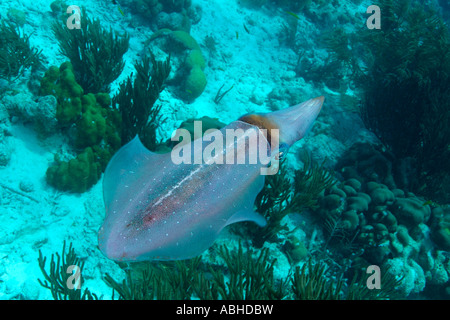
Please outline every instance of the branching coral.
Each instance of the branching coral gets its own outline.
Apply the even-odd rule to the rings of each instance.
[[[125,144],[139,134],[144,143],[149,149],[153,150],[158,144],[156,137],[156,129],[161,121],[161,117],[159,113],[161,106],[153,106],[164,87],[163,85],[170,72],[170,56],[163,62],[157,61],[152,54],[150,57],[146,57],[139,63],[134,64],[137,73],[134,79],[132,73],[120,86],[119,92],[113,99],[113,105],[118,109],[122,116],[122,144]]]
[[[30,46],[29,36],[28,36],[20,32],[20,30],[18,26],[12,23],[3,21],[0,25],[0,77],[7,79],[9,81],[13,81],[19,78],[29,68],[37,66],[40,62],[40,51]]]
[[[229,275],[229,281],[226,282],[223,273],[210,268],[210,271],[213,275],[213,281],[221,298],[227,300],[240,300],[283,299],[285,295],[285,289],[286,283],[282,281],[277,284],[273,273],[275,260],[269,258],[270,254],[267,248],[262,249],[255,257],[251,249],[245,255],[240,242],[237,252],[230,252],[225,245],[219,248],[219,254],[226,264]]]
[[[340,278],[335,281],[325,277],[325,272],[328,266],[324,263],[317,263],[313,265],[311,260],[310,260],[301,267],[296,267],[293,278],[291,278],[292,288],[295,299],[304,300],[338,300],[342,298],[341,293],[341,289],[344,281]]]
[[[345,281],[343,271],[334,271],[324,262],[315,262],[311,259],[301,267],[297,267],[294,273],[283,279],[276,279],[274,273],[276,260],[272,258],[268,247],[261,250],[244,249],[240,242],[236,250],[230,250],[224,245],[218,247],[216,252],[219,258],[219,264],[204,263],[200,257],[182,261],[152,262],[144,262],[128,265],[126,269],[126,278],[120,283],[108,274],[104,278],[105,283],[113,289],[113,297],[122,300],[182,300],[198,299],[248,300],[317,299],[390,299],[400,297],[395,290],[403,278],[397,278],[390,272],[389,267],[383,268],[380,277],[381,290],[370,290],[367,286],[368,275],[364,272],[367,268],[352,268],[354,276],[351,282]],[[73,281],[76,274],[67,273],[68,266],[75,265],[81,272],[85,265],[75,253],[71,244],[66,254],[64,242],[62,254],[56,253],[56,262],[52,254],[50,273],[45,270],[46,258],[39,252],[39,265],[44,275],[45,281],[38,280],[40,284],[51,291],[54,299],[98,299],[98,296],[87,289],[75,290],[69,288],[70,284],[78,285]],[[80,279],[82,286],[83,278]]]
[[[369,276],[366,272],[367,268],[363,268],[354,273],[354,277],[346,289],[346,300],[386,300],[399,299],[403,298],[401,293],[398,291],[398,287],[402,284],[403,277],[397,277],[390,272],[390,267],[388,266],[380,269],[380,289],[368,289],[367,281]]]
[[[37,280],[44,288],[51,290],[52,295],[55,300],[96,300],[98,299],[97,295],[93,294],[87,288],[82,291],[81,289],[83,282],[83,274],[84,262],[76,254],[71,242],[66,254],[66,242],[64,241],[63,247],[61,255],[56,252],[56,262],[55,257],[52,253],[49,272],[47,272],[45,267],[47,258],[43,256],[41,251],[39,249],[39,259],[38,257],[39,266],[44,276],[45,281]]]
[[[142,265],[143,269],[128,270],[126,279],[120,284],[107,274],[104,281],[119,294],[119,298],[128,300],[155,299],[191,299],[197,297],[201,299],[222,299],[226,300],[233,299],[245,300],[264,299],[282,299],[285,295],[285,282],[276,283],[273,272],[275,260],[271,259],[268,249],[263,249],[256,254],[251,249],[245,253],[240,243],[238,250],[230,252],[225,246],[219,247],[218,254],[226,264],[227,271],[218,270],[209,265],[209,273],[205,272],[206,266],[202,265],[200,257],[185,261],[168,262],[156,264],[148,263]]]
[[[146,263],[128,270],[126,279],[119,283],[108,274],[104,277],[105,282],[119,295],[119,299],[126,300],[169,300],[178,299],[189,300],[193,294],[199,266],[201,260],[199,257],[186,261],[181,261],[162,263],[158,264]]]
[[[366,272],[367,268],[353,268],[354,274],[353,278],[351,282],[345,281],[342,273],[335,274],[331,273],[326,263],[309,261],[301,267],[296,267],[294,275],[291,279],[292,289],[295,299],[306,300],[383,300],[401,298],[401,294],[396,289],[402,283],[403,277],[398,278],[389,271],[389,267],[383,268],[380,276],[379,289],[368,289],[367,280],[369,276]]]
[[[74,68],[77,82],[80,84],[86,93],[109,92],[109,84],[119,76],[123,69],[124,63],[122,58],[128,49],[129,43],[129,34],[125,34],[119,37],[111,28],[107,31],[102,28],[99,19],[91,20],[84,12],[81,16],[81,29],[70,30],[66,26],[59,23],[53,24],[52,28],[60,46],[61,53],[69,58]]]
[[[266,177],[264,189],[258,195],[255,201],[256,211],[264,215],[268,225],[262,228],[248,224],[244,224],[248,227],[247,233],[251,235],[253,243],[256,247],[261,247],[265,241],[274,241],[278,233],[282,230],[286,228],[282,223],[283,218],[290,213],[301,212],[308,208],[314,208],[317,204],[317,200],[321,192],[335,183],[333,175],[323,166],[311,161],[309,156],[305,153],[304,164],[302,168],[295,171],[293,183],[289,178],[284,168],[284,159],[280,164],[280,169],[276,175]]]

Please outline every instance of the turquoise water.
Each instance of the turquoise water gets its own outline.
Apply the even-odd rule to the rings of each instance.
[[[0,299],[44,300],[58,298],[153,299],[450,299],[450,129],[450,103],[449,6],[447,1],[363,1],[201,0],[79,1],[36,1],[1,1],[0,12]],[[259,135],[256,154],[269,156],[270,163],[218,164],[214,155],[232,153],[224,140],[226,129],[246,128]],[[139,284],[133,295],[126,295],[119,284],[129,278]],[[50,262],[62,256],[59,281],[51,275]],[[201,152],[200,161],[178,166],[175,159],[193,160]],[[321,294],[300,285],[310,280]],[[239,149],[250,159],[251,146]],[[51,281],[60,285],[57,289],[49,289]],[[267,174],[266,167],[272,168],[276,174]]]

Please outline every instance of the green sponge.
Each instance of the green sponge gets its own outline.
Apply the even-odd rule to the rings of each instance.
[[[85,147],[94,145],[100,143],[105,135],[106,127],[106,121],[102,114],[102,107],[97,103],[95,95],[91,93],[83,96],[82,99],[82,107],[83,111],[80,119],[76,123],[76,143],[77,147]]]
[[[196,65],[191,70],[185,84],[185,95],[188,100],[192,101],[194,100],[201,95],[206,86],[207,82],[206,77],[202,70],[201,70],[200,66]]]
[[[185,99],[191,102],[201,95],[207,84],[206,77],[203,71],[206,67],[206,63],[201,51],[200,47],[196,40],[187,32],[180,30],[172,31],[169,29],[164,28],[159,30],[152,35],[146,43],[147,45],[156,38],[165,37],[168,41],[167,46],[170,51],[179,52],[187,52],[187,55],[184,67],[180,69],[186,72],[187,76],[181,91],[180,96]]]
[[[195,50],[200,50],[200,48],[196,40],[188,33],[184,31],[179,30],[177,31],[173,31],[171,34],[172,38],[183,46],[188,49]]]
[[[46,176],[48,183],[57,189],[74,192],[83,192],[97,182],[103,170],[114,153],[121,145],[120,135],[122,122],[118,111],[111,108],[111,99],[108,93],[89,94],[83,95],[83,89],[76,83],[72,65],[67,61],[59,67],[50,67],[41,81],[40,95],[54,95],[57,99],[57,120],[64,127],[75,127],[75,147],[83,150],[76,158],[69,161],[62,161],[59,156],[55,156],[55,164],[48,168]]]
[[[186,60],[186,66],[190,69],[194,68],[195,66],[199,66],[203,71],[206,66],[206,63],[204,58],[200,50],[192,50],[189,54]]]
[[[95,161],[94,154],[91,148],[89,146],[75,158],[68,161],[61,161],[58,156],[55,158],[56,164],[48,169],[46,173],[47,182],[56,188],[63,191],[84,192],[98,180],[101,174],[101,170],[98,163]]]
[[[82,110],[81,98],[83,95],[83,88],[76,82],[72,64],[69,62],[65,62],[58,68],[53,66],[49,68],[41,80],[40,95],[54,95],[57,99],[57,105],[56,116],[59,123],[64,126],[72,124],[81,114]]]

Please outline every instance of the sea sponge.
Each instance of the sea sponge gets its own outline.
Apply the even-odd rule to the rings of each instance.
[[[59,123],[64,126],[72,124],[81,114],[82,110],[82,105],[81,98],[83,95],[83,88],[76,82],[72,64],[69,62],[65,62],[61,64],[60,68],[53,66],[48,69],[41,81],[41,85],[39,94],[44,96],[47,95],[54,95],[57,99],[57,103],[56,116]]]
[[[76,121],[76,146],[81,148],[98,144],[102,140],[105,135],[106,127],[106,120],[102,113],[102,107],[97,103],[95,95],[91,93],[83,96],[82,99],[82,107],[83,111],[80,119]]]
[[[111,107],[111,99],[108,93],[89,94],[83,95],[83,89],[76,83],[71,62],[65,62],[59,67],[50,67],[47,71],[41,82],[40,95],[53,95],[57,98],[56,116],[58,123],[64,127],[71,127],[75,129],[74,147],[84,150],[77,157],[69,161],[63,161],[59,155],[55,155],[55,163],[47,169],[46,179],[49,184],[56,188],[64,191],[83,192],[93,185],[99,178],[101,173],[106,167],[107,163],[114,153],[121,145],[121,139],[119,134],[121,127],[121,120],[119,112]],[[76,181],[82,179],[84,181]]]
[[[62,0],[57,0],[52,2],[51,1],[50,7],[53,14],[53,15],[58,16],[64,13],[65,15],[68,6],[66,2]]]
[[[171,34],[172,39],[173,39],[178,43],[182,45],[185,49],[198,50],[200,50],[200,47],[195,39],[190,34],[186,32],[181,30],[176,30],[178,31],[173,31]]]
[[[191,70],[186,80],[185,87],[185,92],[184,96],[185,96],[187,100],[192,101],[201,95],[207,84],[207,80],[205,75],[199,65],[195,65]]]
[[[226,124],[220,121],[216,118],[212,118],[207,116],[203,116],[203,117],[196,119],[191,118],[182,122],[179,128],[181,129],[185,129],[189,131],[192,137],[196,138],[200,138],[194,135],[194,122],[197,121],[201,121],[202,125],[202,134],[206,131],[210,129],[220,129],[226,125]]]
[[[75,158],[67,162],[65,161],[61,161],[58,156],[55,157],[56,165],[49,167],[46,173],[47,182],[49,183],[58,189],[64,191],[83,192],[88,188],[98,181],[101,174],[101,170],[98,163],[95,161],[94,154],[91,148],[89,146]]]
[[[203,71],[204,67],[205,69],[206,63],[201,51],[197,49],[195,50],[191,50],[186,59],[186,66],[190,69],[194,68],[195,66],[199,66]]]
[[[291,259],[293,263],[296,263],[304,259],[308,256],[308,250],[304,244],[303,242],[299,241],[299,239],[291,234],[288,239],[283,246],[283,250],[286,252],[287,256]]]
[[[164,48],[172,53],[181,55],[181,60],[184,64],[180,66],[178,74],[174,77],[180,79],[181,87],[178,91],[178,95],[189,102],[191,102],[201,95],[205,88],[207,83],[206,76],[203,71],[206,67],[206,63],[201,51],[200,47],[195,38],[192,37],[188,32],[180,30],[173,31],[166,28],[164,28],[157,31],[147,40],[146,45],[158,38],[162,39]]]
[[[10,7],[7,12],[7,15],[10,21],[18,25],[19,26],[23,27],[24,25],[27,21],[26,17],[26,13],[20,10],[13,7]]]

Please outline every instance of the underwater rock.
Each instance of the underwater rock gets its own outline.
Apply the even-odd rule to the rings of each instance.
[[[35,187],[34,182],[28,179],[23,179],[25,180],[20,181],[19,186],[20,190],[28,193],[34,191]]]
[[[44,97],[40,97],[36,102],[32,94],[22,92],[15,95],[7,95],[3,97],[2,101],[10,117],[14,116],[17,117],[25,123],[30,122],[34,124],[36,130],[40,133],[48,134],[55,132],[57,126],[56,113],[56,104],[57,106],[56,98],[52,96]]]

